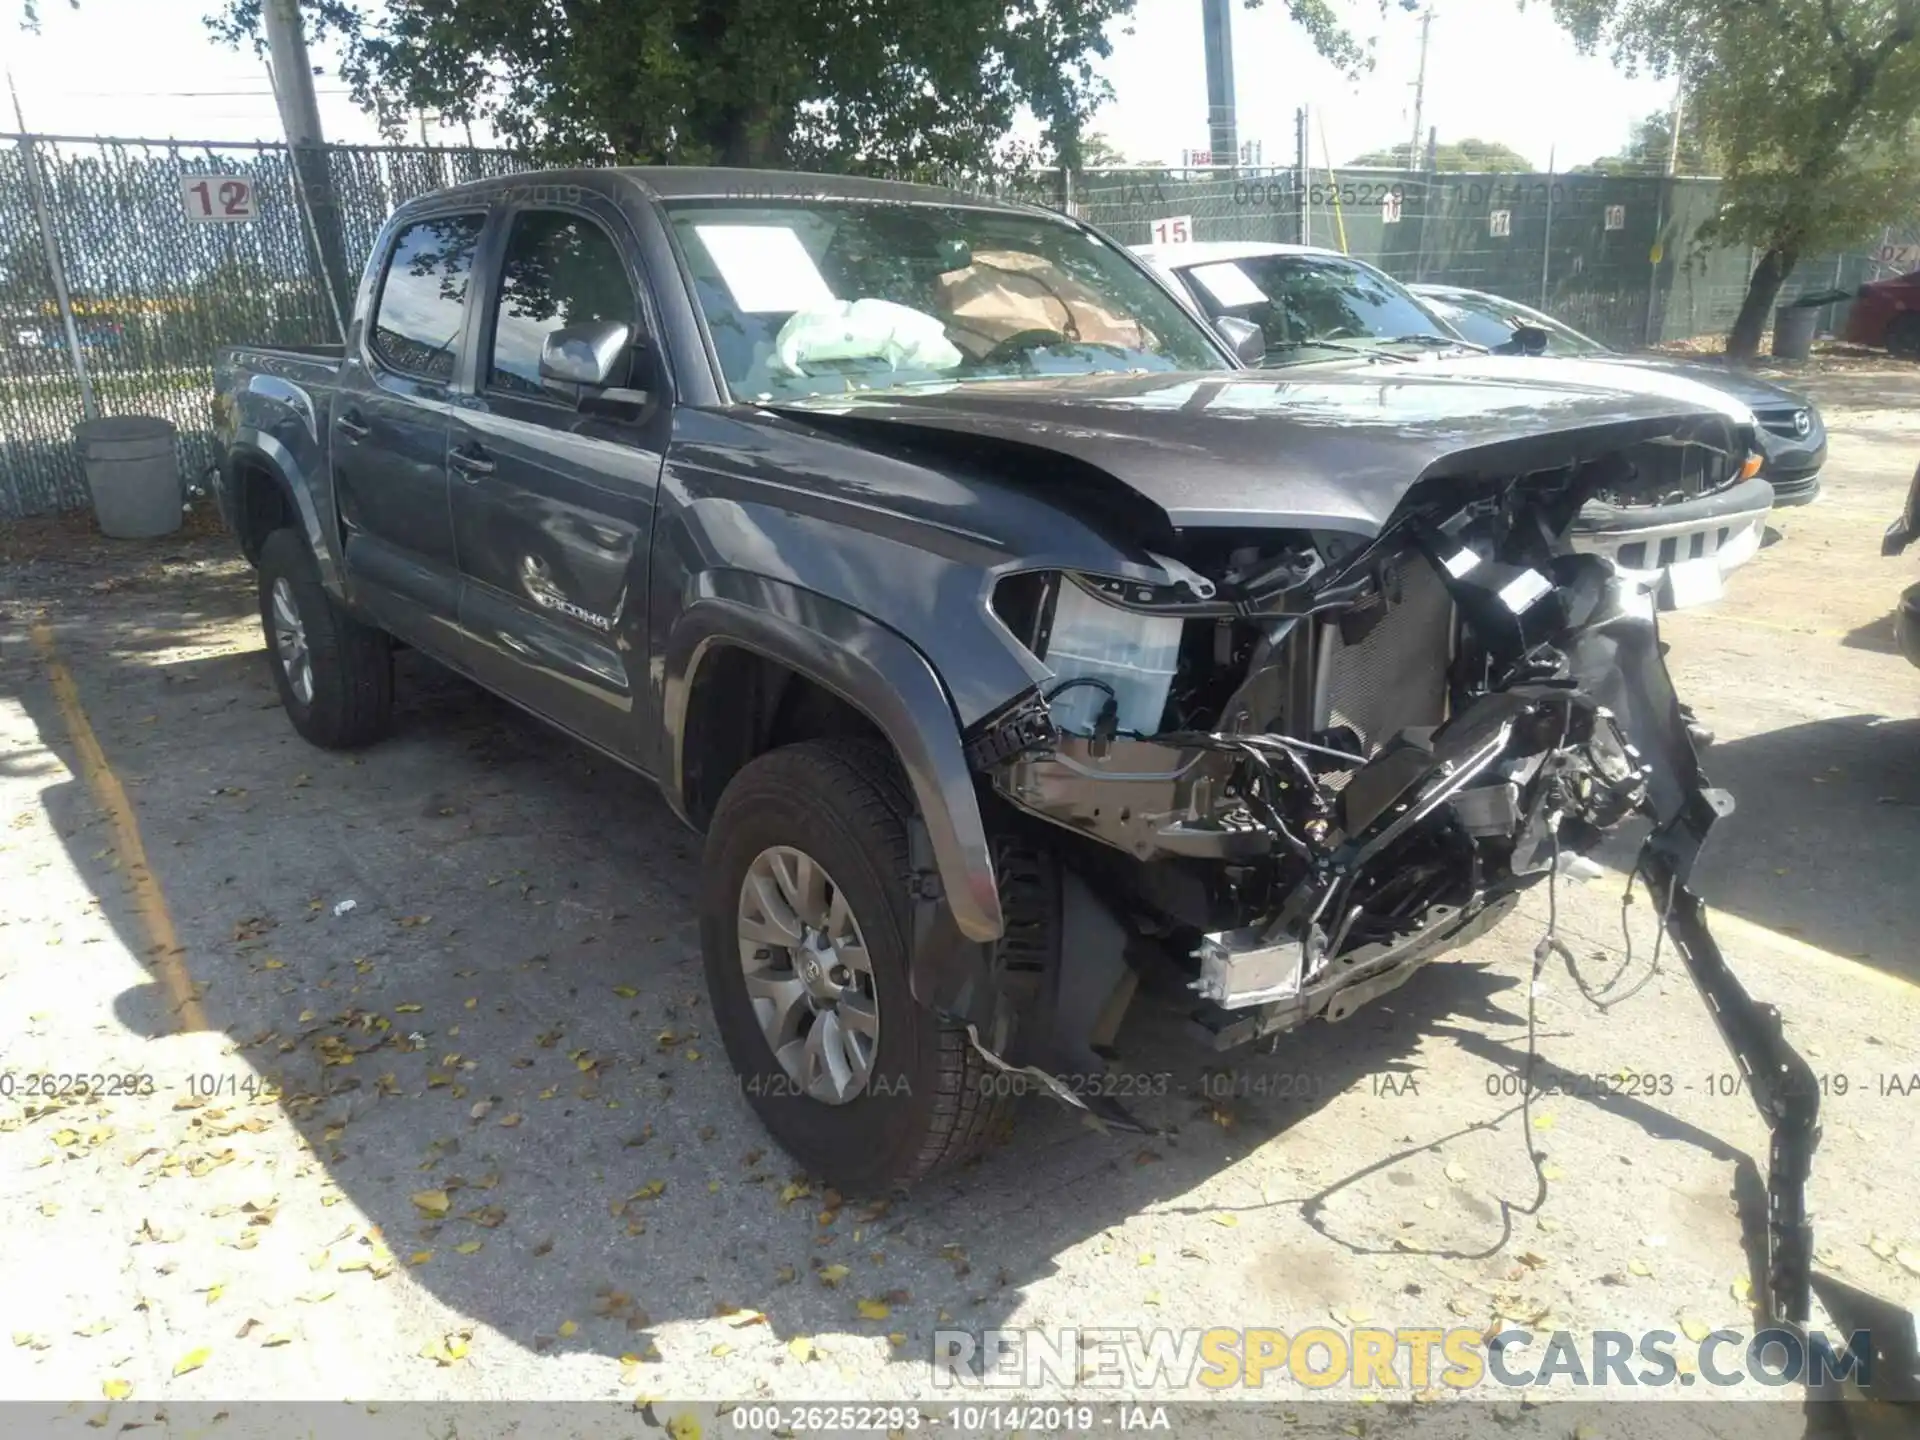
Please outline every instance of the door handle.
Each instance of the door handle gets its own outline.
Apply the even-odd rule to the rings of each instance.
[[[459,449],[454,449],[449,454],[449,464],[468,478],[473,479],[492,473],[495,469],[495,463],[478,452]]]
[[[350,441],[356,442],[367,437],[371,433],[370,427],[361,421],[356,411],[349,411],[336,418],[336,426]]]

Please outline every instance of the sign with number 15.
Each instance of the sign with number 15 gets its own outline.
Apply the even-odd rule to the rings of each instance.
[[[181,188],[188,220],[195,222],[229,222],[253,220],[259,215],[253,181],[243,174],[182,174]]]

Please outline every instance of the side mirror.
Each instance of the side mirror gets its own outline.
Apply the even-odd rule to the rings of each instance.
[[[604,389],[627,378],[628,353],[633,341],[633,328],[620,322],[600,320],[564,326],[545,336],[538,366],[541,381],[577,395],[583,391]]]
[[[1258,366],[1264,360],[1267,348],[1264,331],[1257,324],[1239,317],[1221,316],[1213,321],[1216,331],[1227,344],[1237,358],[1245,365]]]
[[[1548,332],[1540,327],[1525,324],[1514,326],[1512,338],[1497,349],[1502,353],[1514,353],[1530,356],[1538,356],[1546,353],[1550,338]]]

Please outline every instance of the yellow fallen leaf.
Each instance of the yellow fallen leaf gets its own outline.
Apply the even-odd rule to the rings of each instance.
[[[496,1123],[503,1128],[514,1128],[521,1124],[523,1117],[515,1111],[504,1116]]]
[[[1137,1266],[1142,1267],[1152,1266],[1155,1262],[1155,1256],[1153,1252],[1142,1252],[1137,1258]]]
[[[857,1302],[857,1310],[863,1318],[879,1321],[888,1318],[891,1312],[889,1305],[882,1301],[873,1299],[862,1299]]]
[[[1449,1181],[1456,1184],[1464,1183],[1468,1177],[1465,1169],[1457,1162],[1449,1162],[1444,1169],[1445,1178]]]
[[[577,1333],[579,1327],[576,1322],[569,1320],[561,1323],[558,1329],[559,1337],[568,1338]]]
[[[1646,1261],[1634,1257],[1629,1263],[1628,1268],[1630,1273],[1637,1276],[1646,1277],[1652,1274],[1651,1268]]]
[[[1680,1322],[1683,1332],[1690,1341],[1697,1344],[1704,1340],[1711,1332],[1711,1327],[1704,1322],[1692,1316],[1681,1315]]]
[[[187,1353],[173,1367],[172,1374],[176,1377],[198,1370],[209,1360],[211,1352],[209,1347],[201,1347]]]
[[[425,1265],[430,1262],[433,1256],[433,1251],[429,1249],[413,1252],[409,1260],[409,1264],[415,1266]]]
[[[457,1244],[454,1248],[458,1254],[469,1255],[479,1252],[483,1247],[484,1242],[477,1240],[470,1240]]]
[[[206,1304],[211,1305],[219,1300],[224,1291],[224,1283],[212,1285],[206,1289]]]
[[[780,1193],[779,1198],[783,1205],[789,1205],[798,1199],[810,1196],[812,1192],[810,1185],[803,1181],[794,1181],[785,1186]]]
[[[269,958],[263,961],[262,968],[269,970],[276,970],[284,968],[285,962],[275,958]]]
[[[436,1217],[444,1216],[450,1208],[451,1201],[447,1191],[435,1189],[415,1192],[410,1197],[413,1204],[424,1212]]]
[[[626,986],[614,986],[613,993],[623,998],[635,998],[639,992],[634,987]]]
[[[415,1003],[404,1003],[396,1006],[395,1009],[396,1013],[419,1013],[422,1009],[422,1005]]]
[[[717,1357],[723,1357],[733,1352],[733,1347],[729,1344],[723,1342],[712,1347],[710,1351],[711,1355]]]
[[[275,1331],[263,1336],[260,1343],[263,1348],[273,1348],[291,1344],[294,1338],[293,1331]]]
[[[1552,1129],[1555,1123],[1555,1116],[1550,1112],[1544,1112],[1533,1117],[1532,1122],[1533,1128],[1544,1131]]]
[[[1236,1215],[1225,1213],[1219,1213],[1211,1217],[1214,1223],[1221,1226],[1231,1228],[1237,1226],[1239,1222]]]
[[[789,1341],[787,1348],[789,1353],[798,1361],[802,1363],[808,1362],[814,1357],[815,1347],[812,1339],[804,1336],[797,1336]]]
[[[103,1382],[102,1389],[105,1398],[115,1401],[124,1400],[130,1397],[133,1388],[131,1382],[123,1378],[113,1377]]]
[[[477,997],[473,997],[467,999],[464,1003],[464,1008],[471,1009],[477,1008]]]
[[[331,1298],[336,1292],[332,1289],[323,1289],[315,1288],[299,1294],[294,1297],[301,1302],[315,1304],[322,1303]]]
[[[752,1309],[740,1309],[726,1317],[726,1323],[732,1328],[744,1328],[751,1325],[768,1323],[768,1318],[763,1312]]]
[[[632,1194],[629,1198],[633,1200],[643,1200],[655,1198],[664,1192],[664,1181],[656,1179],[647,1182]]]
[[[702,1440],[702,1430],[696,1418],[691,1414],[683,1413],[672,1418],[666,1427],[670,1440]]]
[[[849,1268],[843,1264],[831,1264],[821,1268],[817,1273],[820,1280],[830,1288],[837,1287],[850,1273]]]
[[[1730,1287],[1730,1293],[1733,1299],[1744,1304],[1751,1304],[1752,1290],[1750,1278],[1744,1276],[1735,1280]]]
[[[1543,1178],[1549,1181],[1557,1181],[1563,1177],[1563,1171],[1555,1164],[1549,1162],[1543,1164],[1540,1172]]]

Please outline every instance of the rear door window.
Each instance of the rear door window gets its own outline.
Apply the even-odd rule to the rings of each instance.
[[[452,379],[474,258],[485,217],[478,213],[431,217],[408,226],[396,237],[376,306],[370,346],[377,359],[396,370],[437,381]]]

